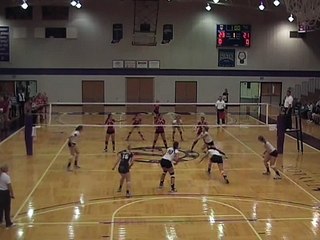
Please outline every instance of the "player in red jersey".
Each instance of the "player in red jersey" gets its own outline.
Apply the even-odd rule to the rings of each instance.
[[[105,121],[105,125],[107,129],[106,132],[105,143],[105,147],[104,149],[106,153],[108,150],[108,142],[110,138],[111,137],[113,149],[113,152],[115,152],[115,129],[113,125],[114,125],[116,121],[112,118],[112,114],[110,113],[109,112],[107,119]]]
[[[141,125],[142,120],[139,113],[137,113],[132,119],[132,124],[133,126],[129,132],[127,137],[126,140],[127,141],[128,141],[132,133],[136,128],[142,140],[145,140],[143,135],[140,130],[140,126],[138,125]]]
[[[205,117],[203,116],[201,116],[200,120],[197,124],[196,131],[196,139],[193,143],[191,150],[192,151],[194,147],[197,143],[199,140],[198,138],[201,133],[202,135],[203,129],[203,127],[208,125],[209,124],[205,121]]]
[[[160,107],[158,103],[159,103],[158,99],[154,105],[153,113],[154,119],[154,124],[156,121],[157,117],[160,113]]]
[[[160,134],[166,149],[168,148],[165,133],[164,128],[165,122],[166,124],[165,119],[162,118],[161,114],[158,114],[155,120],[155,126],[156,124],[154,139],[152,149],[156,148],[155,147],[155,145],[158,139],[159,135]]]
[[[154,110],[153,111],[155,118],[157,117],[160,112],[160,107],[158,103],[160,102],[157,100],[155,105],[154,106]]]

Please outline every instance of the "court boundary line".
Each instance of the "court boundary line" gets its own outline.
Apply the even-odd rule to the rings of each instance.
[[[299,184],[297,183],[293,180],[287,175],[282,171],[281,171],[283,176],[287,179],[292,183],[295,185],[301,190],[307,194],[310,198],[314,200],[318,203],[320,202],[320,200],[310,193],[304,188]],[[239,138],[234,135],[229,131],[226,129],[223,130],[228,134],[245,147],[260,158],[261,159],[263,159],[260,154],[259,154],[245,143],[239,139]]]
[[[11,134],[3,140],[0,142],[0,146],[12,138],[22,130],[26,127],[24,126],[20,128]]]
[[[43,173],[30,192],[27,196],[26,198],[18,209],[13,218],[14,221],[19,214],[23,208],[26,204],[27,202],[38,187],[46,175],[49,171],[49,170],[56,160],[66,145],[68,141],[67,139],[60,148]]]
[[[179,199],[177,198],[186,199],[198,200],[200,201],[202,200],[201,197],[182,197],[177,196],[175,197],[167,197],[151,198],[139,200],[128,203],[121,206],[113,212],[111,219],[110,230],[110,239],[113,240],[114,230],[114,219],[117,213],[126,207],[134,204],[137,203],[148,201],[164,199]],[[259,234],[255,228],[254,228],[249,220],[242,211],[232,205],[221,202],[215,200],[207,199],[208,202],[213,202],[230,208],[234,210],[240,214],[247,223],[253,232],[257,237],[260,240],[262,240],[261,236]]]

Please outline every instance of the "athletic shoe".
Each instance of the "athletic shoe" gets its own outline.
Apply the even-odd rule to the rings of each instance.
[[[282,179],[280,175],[276,175],[274,178],[276,180],[278,180]]]
[[[74,165],[75,170],[76,169],[80,169],[80,166],[76,165]]]
[[[67,171],[69,172],[73,172],[72,171],[71,167],[67,167]]]
[[[163,184],[160,184],[159,187],[159,189],[162,189],[163,188]]]
[[[8,225],[7,224],[6,229],[8,229],[15,226],[17,224],[14,223],[12,223]]]
[[[261,173],[264,175],[270,175],[270,172],[268,171],[266,172]]]
[[[104,152],[108,152],[108,149],[106,148],[104,148]]]
[[[224,181],[225,179],[226,184],[229,184],[229,181],[227,177],[225,175],[224,177]]]
[[[129,198],[131,197],[131,194],[130,193],[126,193],[126,197]]]
[[[177,192],[177,190],[175,187],[174,189],[172,189],[168,192],[173,193]]]

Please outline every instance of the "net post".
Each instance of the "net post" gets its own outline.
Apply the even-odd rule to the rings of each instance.
[[[51,125],[52,115],[52,105],[50,102],[49,107],[49,112],[48,121],[48,125]]]
[[[269,103],[267,103],[266,106],[266,125],[270,124],[269,123],[269,118],[268,120],[269,116]]]

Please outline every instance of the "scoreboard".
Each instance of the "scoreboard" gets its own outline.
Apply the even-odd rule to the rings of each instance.
[[[250,47],[251,43],[251,25],[243,25],[239,24],[233,25],[222,24],[218,24],[217,27],[217,33],[216,46],[219,47]]]

